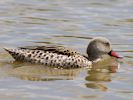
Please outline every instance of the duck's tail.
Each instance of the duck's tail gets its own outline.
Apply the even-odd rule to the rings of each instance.
[[[18,57],[17,58],[18,54],[17,52],[16,49],[8,48],[7,48],[2,48],[9,53],[16,61]]]
[[[14,49],[8,48],[2,48],[10,54],[10,55],[14,53],[15,53]]]

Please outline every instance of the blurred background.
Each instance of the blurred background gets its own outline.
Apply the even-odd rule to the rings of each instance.
[[[0,0],[0,99],[15,100],[21,99],[30,100],[38,99],[39,100],[45,99],[50,100],[83,100],[94,99],[101,100],[106,99],[110,100],[114,99],[121,100],[132,100],[133,98],[133,57],[133,0]],[[3,50],[3,47],[15,47],[33,45],[37,45],[56,44],[68,47],[74,48],[82,53],[86,53],[86,48],[89,42],[91,37],[96,37],[98,36],[104,36],[110,40],[115,51],[124,56],[124,63],[121,63],[121,67],[117,73],[101,72],[90,72],[87,70],[78,69],[70,70],[57,70],[38,66],[28,65],[20,63],[13,63],[13,58]]]

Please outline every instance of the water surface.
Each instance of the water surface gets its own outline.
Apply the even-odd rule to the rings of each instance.
[[[133,0],[53,0],[0,0],[0,99],[13,100],[23,99],[34,100],[38,99],[39,100],[45,99],[50,100],[86,100],[90,99],[101,100],[111,100],[115,99],[120,100],[132,100],[133,98],[133,57],[133,9]],[[84,54],[86,50],[87,45],[91,37],[95,37],[98,36],[103,36],[111,40],[114,50],[118,51],[118,53],[124,56],[124,63],[121,63],[121,67],[118,72],[114,73],[106,72],[95,72],[87,70],[81,69],[74,69],[66,70],[54,69],[46,67],[37,66],[30,64],[26,64],[18,62],[13,62],[13,58],[9,54],[3,50],[3,47],[15,47],[31,45],[35,45],[56,44],[64,46],[73,48],[79,51]]]

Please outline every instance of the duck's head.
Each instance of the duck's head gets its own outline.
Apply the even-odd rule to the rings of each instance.
[[[109,40],[103,37],[97,37],[93,39],[92,39],[89,44],[87,48],[88,59],[92,61],[94,61],[98,59],[98,58],[102,58],[104,54],[105,55],[109,55],[117,58],[122,58],[122,57],[118,55],[115,51],[112,50],[111,44]]]

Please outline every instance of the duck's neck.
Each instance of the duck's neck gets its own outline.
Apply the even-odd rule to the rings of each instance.
[[[101,56],[99,55],[93,54],[95,55],[88,55],[88,60],[93,61],[98,61],[96,60],[101,59]]]
[[[83,55],[84,57],[90,61],[95,62],[99,62],[97,61],[101,60],[102,57],[89,56]]]
[[[102,58],[102,53],[100,51],[99,52],[95,46],[91,46],[89,45],[87,49],[88,60],[89,59],[91,61],[96,61],[98,59]]]

